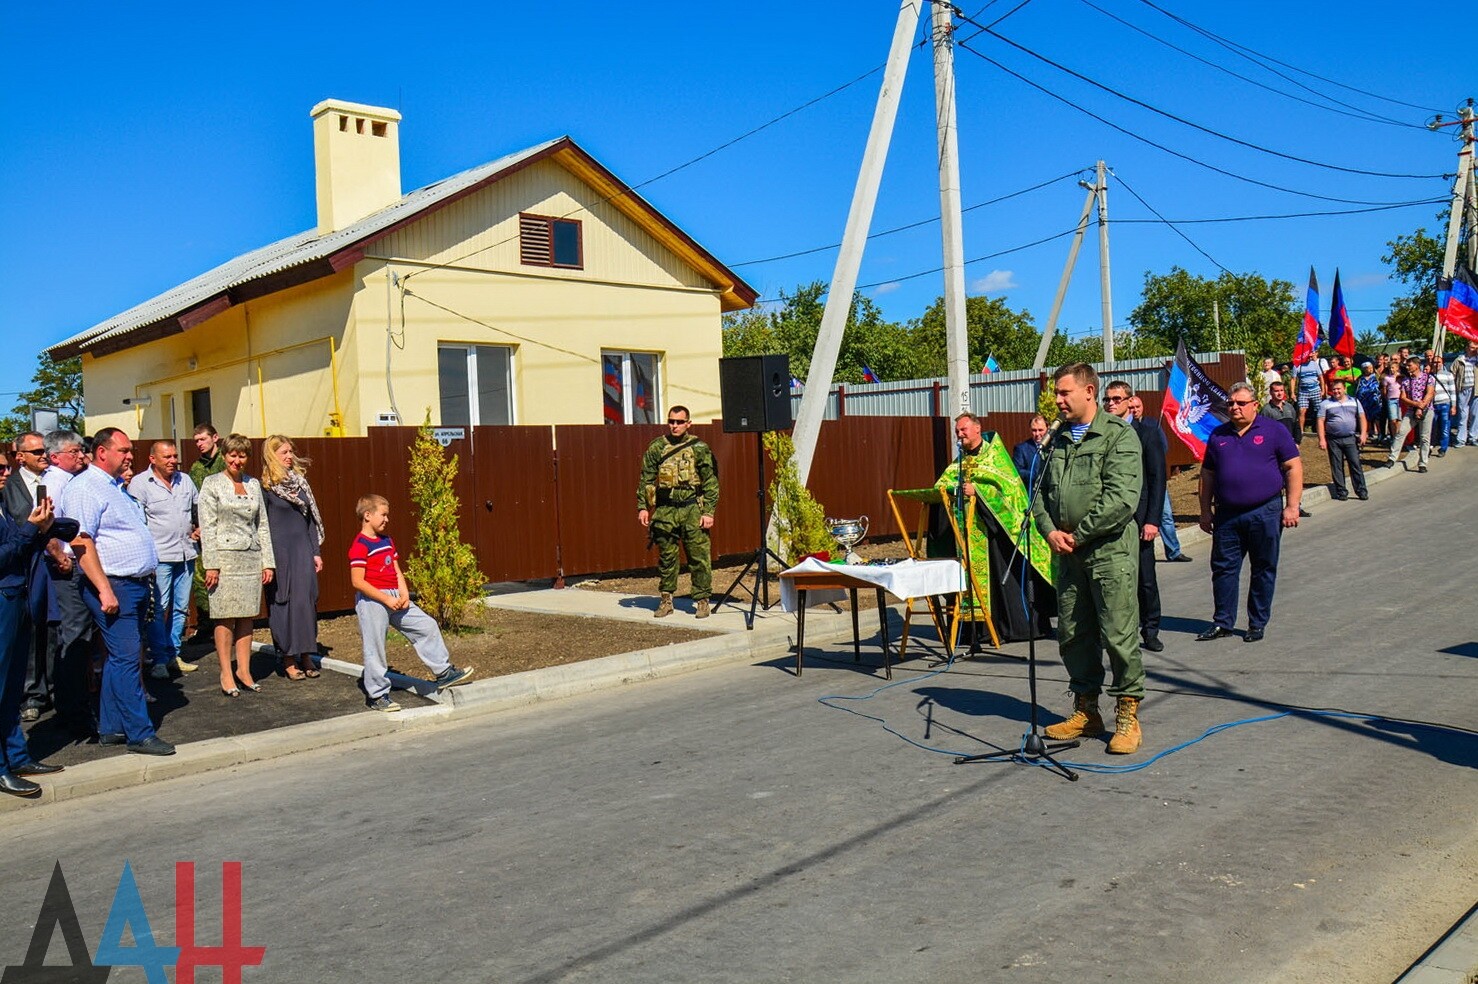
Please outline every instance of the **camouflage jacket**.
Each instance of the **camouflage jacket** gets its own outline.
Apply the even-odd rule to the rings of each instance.
[[[689,438],[677,446],[664,436],[652,442],[644,454],[642,470],[637,492],[639,509],[650,509],[657,505],[682,504],[698,501],[704,515],[714,515],[719,497],[719,482],[713,453],[707,444],[695,438]]]

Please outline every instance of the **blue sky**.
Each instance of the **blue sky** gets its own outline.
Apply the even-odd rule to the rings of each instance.
[[[0,159],[5,198],[0,254],[8,285],[0,296],[2,406],[30,380],[35,352],[238,254],[314,225],[310,106],[329,96],[401,109],[402,186],[407,190],[565,132],[632,185],[644,182],[882,65],[898,8],[893,0],[656,5],[572,1],[550,4],[158,5],[9,5],[0,36],[0,108],[7,133]],[[1157,108],[1255,145],[1347,168],[1435,176],[1455,169],[1455,139],[1421,128],[1436,110],[1451,115],[1470,91],[1442,47],[1455,7],[1419,0],[1401,6],[1246,3],[1160,3],[1188,21],[1281,61],[1418,108],[1355,93],[1275,65],[1283,79],[1135,0],[1031,0],[994,28],[1011,41]],[[834,251],[752,266],[748,262],[839,241],[880,81],[879,73],[641,191],[768,298],[806,281],[831,278]],[[1262,188],[1213,173],[1133,139],[1028,86],[968,51],[957,52],[963,202],[969,206],[1108,161],[1112,221],[1153,218],[1124,185],[1172,220],[1362,208]],[[1380,258],[1386,240],[1423,224],[1435,231],[1436,204],[1363,214],[1181,227],[1200,248],[1225,267],[1302,283],[1313,263],[1327,297],[1338,266],[1357,330],[1376,326],[1395,292]],[[1384,203],[1444,198],[1450,181],[1352,175],[1273,157],[1175,123],[1077,80],[986,33],[967,46],[1129,131],[1231,172],[1325,197]],[[915,51],[873,226],[875,231],[938,216],[929,52]],[[1070,176],[1036,192],[965,215],[965,255],[976,258],[1071,229],[1085,195]],[[903,279],[941,264],[937,223],[872,241],[859,280],[892,318],[915,317],[941,290],[940,274]],[[1213,277],[1218,267],[1163,224],[1126,222],[1111,229],[1114,321],[1126,323],[1146,273],[1178,266]],[[1069,243],[1062,239],[966,268],[972,293],[1000,294],[1044,324]],[[1096,239],[1087,241],[1062,322],[1075,335],[1099,328]],[[1108,18],[1102,10],[1231,71],[1320,104],[1307,106],[1198,62]],[[1019,0],[972,0],[961,8],[984,24],[1010,12]]]

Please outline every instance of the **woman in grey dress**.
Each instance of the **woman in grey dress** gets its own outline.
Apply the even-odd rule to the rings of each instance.
[[[321,545],[324,538],[322,520],[311,488],[304,476],[309,460],[296,456],[290,438],[276,434],[265,439],[263,484],[277,566],[274,579],[266,588],[269,625],[274,646],[280,655],[282,672],[293,681],[320,676],[314,657],[319,652],[316,630],[316,607],[319,593],[318,576],[322,569]]]
[[[220,667],[221,692],[230,698],[240,697],[239,685],[256,692],[261,689],[251,675],[250,663],[252,624],[262,604],[262,586],[272,581],[276,565],[263,489],[258,481],[243,472],[251,451],[248,438],[232,433],[223,444],[226,470],[207,477],[200,488],[198,500],[204,583],[210,599],[210,612],[215,621],[214,636]],[[232,650],[236,661],[232,676]]]

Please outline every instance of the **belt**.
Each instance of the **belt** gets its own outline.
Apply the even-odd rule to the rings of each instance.
[[[148,575],[131,575],[127,576],[119,575],[106,575],[109,580],[119,580],[140,583],[148,583],[153,579]]]

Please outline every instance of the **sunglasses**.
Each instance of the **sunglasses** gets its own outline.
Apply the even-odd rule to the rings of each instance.
[[[677,425],[690,423],[690,421],[685,419],[676,419],[670,418],[666,421],[668,425]]]
[[[1257,401],[1253,400],[1228,400],[1229,404],[1233,406],[1240,406],[1242,407],[1254,405]]]

